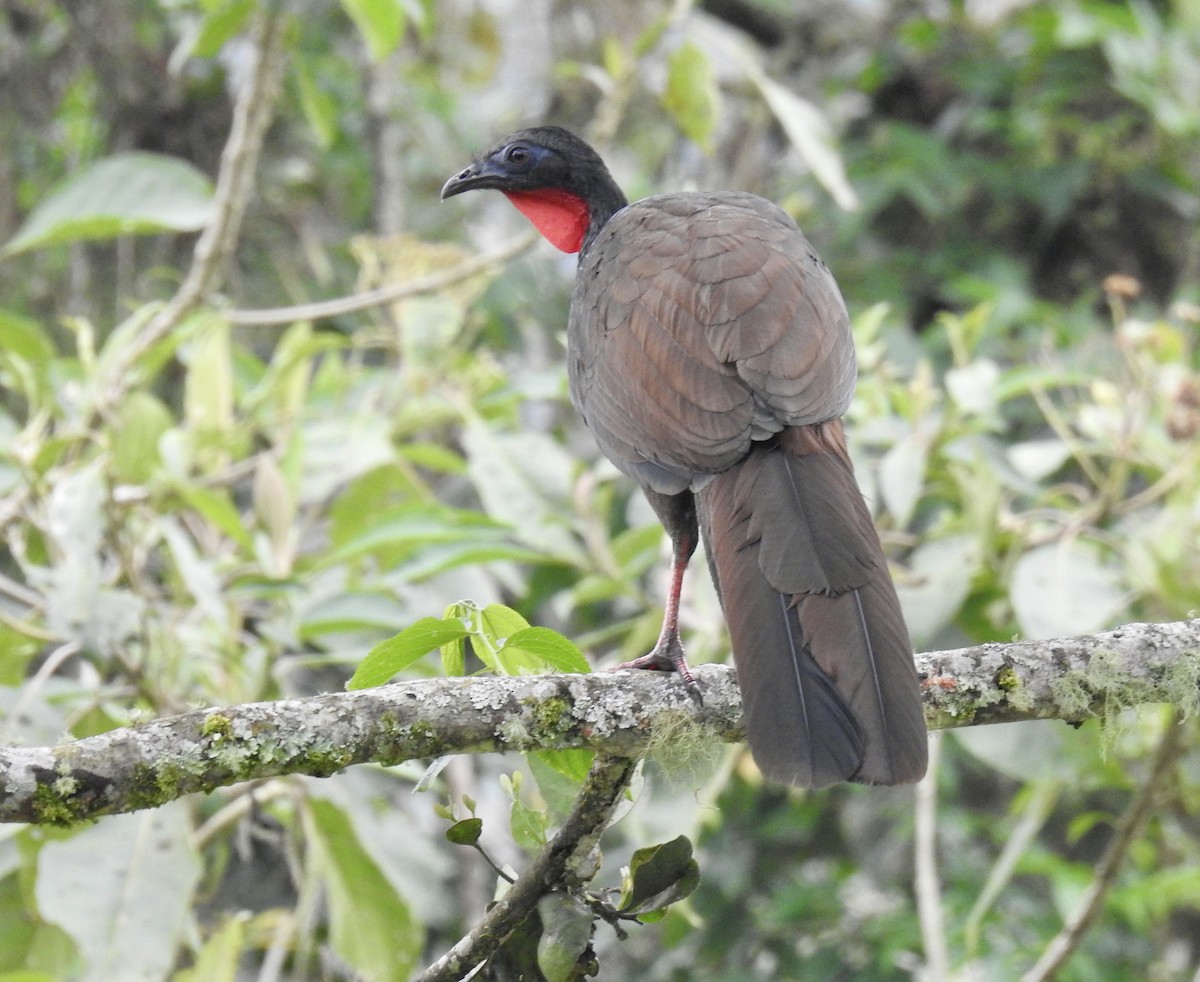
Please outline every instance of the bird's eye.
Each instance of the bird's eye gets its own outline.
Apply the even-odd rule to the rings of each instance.
[[[523,164],[530,160],[531,154],[530,149],[522,145],[515,145],[508,148],[504,154],[506,162],[517,164]]]

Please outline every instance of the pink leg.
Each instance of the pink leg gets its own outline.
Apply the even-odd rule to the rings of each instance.
[[[682,536],[674,544],[670,583],[665,608],[661,633],[653,649],[645,655],[617,666],[614,670],[635,669],[674,671],[679,675],[690,695],[702,705],[703,701],[700,689],[686,661],[678,630],[678,617],[683,581],[689,559],[696,545],[690,536]]]

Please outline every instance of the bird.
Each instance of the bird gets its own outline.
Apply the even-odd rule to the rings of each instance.
[[[630,203],[591,145],[565,128],[544,125],[511,132],[443,185],[442,201],[472,190],[499,190],[558,250],[580,254],[571,296],[566,348],[570,398],[605,456],[639,485],[672,541],[672,563],[661,634],[651,652],[620,667],[674,670],[693,693],[699,691],[680,640],[679,607],[686,567],[701,539],[729,633],[751,755],[765,779],[804,788],[823,788],[843,781],[886,786],[919,781],[928,765],[926,728],[909,635],[875,525],[855,479],[842,420],[857,385],[856,357],[847,309],[832,274],[790,216],[765,198],[739,191],[661,193]]]

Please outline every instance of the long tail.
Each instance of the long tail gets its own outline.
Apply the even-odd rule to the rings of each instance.
[[[710,564],[729,626],[752,754],[764,774],[774,780],[816,788],[846,780],[872,784],[897,784],[919,780],[927,765],[927,744],[918,682],[906,627],[874,525],[856,484],[839,420],[784,430],[776,441],[758,445],[740,465],[718,476],[697,493],[697,508]]]

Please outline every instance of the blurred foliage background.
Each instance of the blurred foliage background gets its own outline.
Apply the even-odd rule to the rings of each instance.
[[[1188,0],[857,0],[567,3],[563,0],[89,0],[7,0],[0,15],[0,741],[40,745],[190,708],[338,689],[370,647],[420,618],[505,604],[528,623],[562,630],[600,666],[648,650],[658,631],[666,544],[647,507],[598,455],[566,401],[562,343],[574,258],[519,243],[523,221],[500,199],[438,205],[439,185],[505,130],[545,120],[594,137],[631,197],[676,188],[743,188],[775,199],[794,215],[838,277],[855,320],[862,374],[850,426],[861,481],[876,513],[918,648],[1089,632],[1131,620],[1179,620],[1200,607],[1200,387],[1195,340],[1200,306],[1200,8]],[[622,940],[602,924],[593,939],[603,979],[1015,979],[1031,966],[1087,890],[1120,816],[1139,795],[1169,717],[1126,710],[1101,727],[1045,723],[959,730],[943,739],[934,800],[915,818],[912,789],[794,793],[762,784],[741,748],[648,762],[632,808],[607,836],[601,883],[617,889],[634,848],[688,834],[702,877],[693,896]],[[497,877],[475,850],[443,840],[449,817],[480,816],[487,855],[518,870],[574,793],[569,773],[515,759],[457,758],[416,788],[423,767],[359,768],[329,780],[281,779],[71,830],[0,828],[0,979],[408,979],[484,911]],[[1200,979],[1200,757],[1187,745],[1158,788],[1159,804],[1111,883],[1096,925],[1058,977],[1066,979]],[[225,284],[145,351],[131,343],[181,284],[206,221],[238,91],[255,69],[254,23],[269,11],[281,27],[282,84]],[[513,245],[517,258],[384,306],[328,317],[268,311],[458,269],[477,252]],[[683,611],[693,661],[726,657],[716,598],[697,563]],[[937,840],[940,918],[914,903],[914,827]]]

